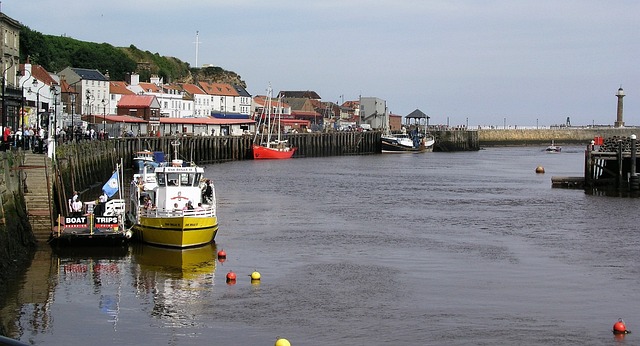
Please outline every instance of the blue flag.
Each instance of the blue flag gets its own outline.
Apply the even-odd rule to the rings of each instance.
[[[111,177],[104,185],[103,187],[103,191],[107,194],[108,197],[111,197],[118,191],[119,187],[119,177],[118,170],[116,170]]]

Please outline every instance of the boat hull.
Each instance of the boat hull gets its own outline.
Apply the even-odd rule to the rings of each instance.
[[[285,150],[274,148],[269,148],[262,146],[257,145],[253,145],[253,155],[254,159],[287,159],[292,158],[297,148],[288,148]]]
[[[211,243],[214,239],[218,230],[218,226],[217,217],[213,216],[203,217],[187,217],[183,216],[169,217],[149,217],[141,216],[139,222],[134,227],[134,234],[137,240],[147,243],[162,246],[182,248],[186,248]]]
[[[382,152],[389,153],[415,152],[423,152],[428,151],[426,147],[422,145],[415,147],[411,146],[407,146],[392,142],[383,140],[382,143]]]

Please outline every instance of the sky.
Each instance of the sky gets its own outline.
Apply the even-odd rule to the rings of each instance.
[[[1,2],[2,12],[33,30],[49,35],[62,35],[85,41],[110,44],[119,47],[134,46],[165,56],[173,56],[194,66],[212,64],[240,74],[252,95],[264,94],[270,83],[274,90],[314,90],[325,100],[340,103],[361,97],[377,97],[386,101],[389,112],[404,116],[418,109],[430,116],[430,124],[481,126],[545,126],[565,123],[568,117],[572,125],[611,125],[616,121],[617,89],[624,88],[624,120],[627,126],[640,126],[640,0],[529,0],[265,0],[180,0],[115,0],[103,1],[81,0],[6,0]]]

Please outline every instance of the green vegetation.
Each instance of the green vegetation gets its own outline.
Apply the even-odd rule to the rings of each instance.
[[[54,73],[68,67],[92,69],[98,70],[104,74],[108,72],[110,80],[126,80],[127,73],[134,72],[139,73],[141,81],[148,81],[153,74],[162,77],[165,82],[187,82],[191,83],[195,81],[224,82],[246,86],[245,82],[235,73],[218,67],[196,68],[191,68],[189,64],[173,57],[168,57],[148,51],[143,51],[132,45],[128,47],[115,47],[107,43],[96,43],[80,41],[69,37],[46,35],[23,26],[20,35],[20,62],[27,61],[27,56],[31,63],[41,65],[47,70]]]

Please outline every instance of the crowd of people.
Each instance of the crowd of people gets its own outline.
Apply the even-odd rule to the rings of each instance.
[[[24,133],[21,128],[14,129],[8,125],[2,131],[3,135],[2,139],[4,148],[15,147],[20,147],[26,150],[31,150],[42,153],[45,151],[47,145],[48,133],[46,129],[38,127],[31,127],[24,128]],[[79,126],[68,126],[66,127],[57,127],[55,131],[55,138],[58,144],[64,143],[72,141],[89,140],[105,140],[109,138],[109,134],[102,129],[97,131],[93,128],[89,128],[84,130]]]

